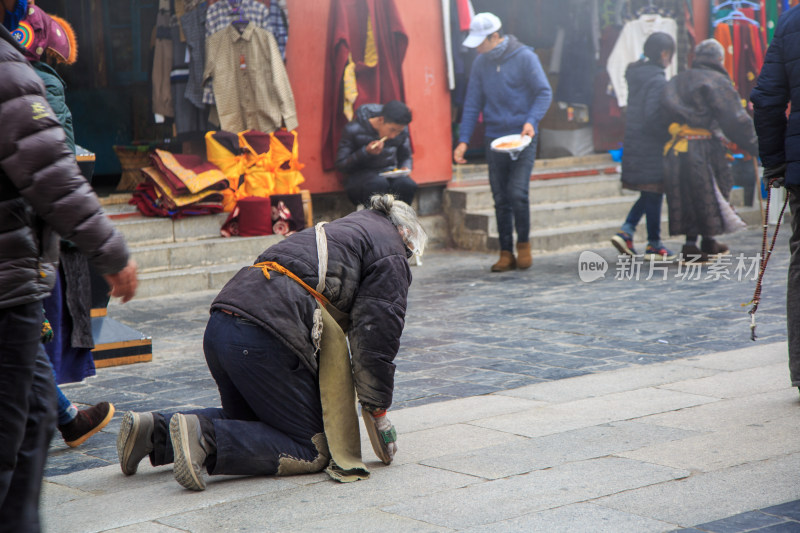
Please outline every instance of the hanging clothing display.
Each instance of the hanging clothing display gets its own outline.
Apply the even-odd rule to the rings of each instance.
[[[355,104],[356,108],[365,103],[384,103],[390,100],[405,100],[402,64],[408,43],[408,39],[393,0],[333,0],[331,4],[327,51],[328,65],[326,69],[324,86],[322,162],[324,171],[334,169],[336,153],[342,129],[347,121],[344,114],[343,97],[343,80],[345,68],[350,57],[354,60],[358,95]],[[367,44],[374,43],[376,61],[371,62]]]
[[[172,55],[172,41],[171,37],[169,3],[165,7],[161,1],[156,20],[152,74],[152,112],[156,115],[162,117],[174,117],[170,76],[173,62]],[[164,118],[157,118],[156,122],[162,122]]]
[[[188,73],[184,95],[197,109],[204,109],[203,96],[203,75],[205,64],[205,23],[207,11],[207,5],[204,1],[180,17],[180,25],[185,38],[189,56]]]
[[[238,133],[251,128],[270,133],[284,125],[291,131],[298,126],[294,97],[285,67],[275,40],[271,33],[258,27],[251,20],[241,33],[232,24],[207,38],[207,55],[204,82],[213,82],[213,89],[221,129]]]
[[[741,98],[742,104],[752,116],[752,107],[749,102],[750,93],[755,86],[757,77],[765,58],[767,32],[765,26],[767,19],[767,10],[764,2],[760,3],[763,9],[754,10],[743,3],[734,3],[717,10],[712,4],[714,31],[714,36],[725,48],[726,53],[724,66],[735,87]]]
[[[171,94],[174,113],[174,121],[175,131],[179,138],[192,133],[208,131],[207,116],[208,112],[204,107],[198,108],[185,96],[188,88],[190,70],[188,44],[182,37],[182,32],[177,17],[172,17],[170,28],[172,47],[172,69],[170,73]]]
[[[663,32],[669,34],[677,43],[677,24],[675,20],[656,14],[644,14],[635,20],[626,23],[608,59],[606,68],[617,98],[617,103],[621,108],[626,106],[628,93],[625,77],[625,72],[629,64],[639,59],[643,51],[644,42],[653,32]],[[666,70],[667,80],[677,74],[677,54],[675,54],[670,65]]]
[[[571,1],[569,5],[569,14],[565,37],[561,53],[558,82],[554,97],[555,101],[567,107],[579,107],[585,110],[584,119],[578,119],[578,122],[589,122],[588,106],[592,103],[596,60],[596,48],[592,38],[593,17],[594,13],[588,7],[586,2]]]
[[[599,152],[603,152],[619,148],[624,138],[625,121],[620,108],[606,69],[600,69],[596,74],[594,81],[594,95],[591,109],[594,149]],[[599,65],[605,65],[621,31],[619,26],[611,25],[604,28],[601,34],[600,47]]]

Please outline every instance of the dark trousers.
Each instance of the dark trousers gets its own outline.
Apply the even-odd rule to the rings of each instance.
[[[209,474],[250,475],[268,475],[277,473],[280,459],[286,457],[311,462],[319,455],[311,437],[323,433],[322,410],[317,379],[284,344],[264,329],[246,320],[215,310],[211,315],[204,335],[204,350],[208,366],[220,392],[222,407],[185,412],[206,417],[213,421],[213,435],[204,434],[213,438],[218,452],[206,466]],[[167,431],[170,415],[155,414],[154,447],[151,460],[154,466],[173,462],[174,455]]]
[[[788,271],[787,290],[787,321],[788,337],[789,367],[792,386],[800,387],[800,197],[793,192],[787,192],[792,216],[791,220],[792,234],[790,240],[790,262]]]
[[[535,160],[537,140],[535,136],[533,140],[519,155],[515,161],[506,153],[495,152],[487,147],[486,152],[491,190],[493,195],[501,251],[513,251],[513,232],[516,227],[518,243],[529,242],[530,220],[529,191],[531,174]],[[494,139],[487,139],[487,146]]]
[[[630,227],[635,228],[641,220],[642,216],[646,216],[646,222],[649,244],[655,246],[660,244],[661,214],[664,194],[646,191],[641,191],[639,199],[634,204],[629,212],[623,228]],[[629,234],[634,234],[630,230]]]
[[[49,444],[55,430],[56,408],[56,394],[52,368],[41,344],[42,308],[39,301],[0,310],[0,330],[2,337],[0,344],[0,503],[0,532],[38,532],[40,528],[38,507],[44,467]]]
[[[377,172],[375,173],[359,173],[358,175],[350,176],[346,179],[345,190],[351,202],[355,205],[361,205],[368,206],[370,197],[375,194],[392,194],[402,201],[410,205],[414,198],[418,186],[409,176],[388,178],[379,176]]]

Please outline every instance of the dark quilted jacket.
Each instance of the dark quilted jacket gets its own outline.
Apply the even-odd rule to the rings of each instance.
[[[624,138],[624,147],[621,178],[626,188],[656,191],[663,183],[663,148],[669,137],[666,123],[661,112],[660,98],[667,83],[664,68],[649,62],[636,62],[629,65],[626,71],[626,78],[629,91]]]
[[[92,189],[80,173],[73,154],[65,143],[64,131],[45,99],[42,81],[22,55],[19,46],[4,27],[0,26],[0,309],[43,299],[50,291],[54,283],[59,251],[59,237],[55,232],[75,243],[101,273],[114,273],[123,269],[128,262],[128,252],[124,240],[105,216]]]
[[[398,351],[400,338],[404,325],[407,293],[412,278],[402,240],[396,228],[384,214],[370,210],[361,210],[325,225],[329,257],[324,294],[336,308],[350,316],[349,337],[356,389],[361,402],[373,406],[386,408],[391,405],[394,379],[394,358]],[[296,282],[285,276],[272,272],[268,281],[260,269],[246,267],[236,274],[212,303],[212,309],[224,308],[246,317],[268,330],[287,345],[298,357],[302,363],[316,374],[317,366],[310,334],[316,304],[312,296]],[[288,269],[314,289],[318,282],[318,265],[316,241],[314,228],[308,228],[269,248],[258,257],[256,262],[274,261]]]
[[[345,126],[337,151],[336,169],[348,176],[352,176],[360,174],[372,174],[397,168],[412,168],[412,155],[407,127],[396,138],[385,140],[384,149],[380,154],[372,155],[366,152],[365,147],[370,143],[379,139],[378,133],[372,126],[369,119],[379,115],[383,106],[379,104],[366,104],[359,107],[353,120]]]
[[[780,18],[772,41],[767,51],[764,64],[758,78],[756,86],[751,93],[751,100],[754,106],[754,119],[759,145],[759,153],[763,167],[777,167],[786,163],[786,185],[800,185],[800,9],[795,7],[783,14]],[[786,113],[788,102],[792,102],[792,109],[787,121]]]

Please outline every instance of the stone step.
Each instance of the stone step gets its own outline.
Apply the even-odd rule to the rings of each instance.
[[[606,219],[613,219],[624,220],[633,203],[634,199],[629,196],[618,196],[614,197],[604,197],[596,199],[546,203],[542,204],[532,204],[530,208],[531,228],[555,228],[572,225],[584,221],[590,221]],[[498,233],[494,208],[465,213],[464,222],[467,229],[485,231],[490,235]]]
[[[277,235],[251,237],[233,237],[229,238],[219,237],[191,241],[152,245],[139,245],[130,247],[131,252],[141,272],[150,272],[181,269],[235,263],[245,261],[252,261],[262,252],[271,245],[281,241],[284,237]]]
[[[620,196],[622,190],[619,175],[612,174],[587,177],[562,178],[542,180],[531,180],[530,185],[530,201],[532,205],[573,200]],[[489,185],[468,186],[449,188],[444,191],[446,208],[470,211],[489,209],[493,209],[494,203]]]
[[[111,214],[112,220],[131,246],[173,243],[220,237],[220,228],[228,216],[228,212],[210,215],[195,216],[174,220],[168,218],[146,217],[137,214],[127,215]]]
[[[136,295],[136,299],[195,292],[206,290],[219,290],[242,268],[252,264],[252,258],[251,261],[209,266],[181,269],[161,272],[143,273],[139,276],[139,283]]]

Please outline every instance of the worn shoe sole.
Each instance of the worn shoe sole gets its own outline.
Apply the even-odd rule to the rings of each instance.
[[[611,239],[612,244],[620,253],[628,255],[634,256],[636,255],[633,249],[629,248],[625,240],[615,234]]]
[[[191,455],[189,441],[189,431],[185,416],[180,414],[173,415],[169,425],[170,436],[174,452],[174,476],[177,482],[183,487],[191,490],[200,491],[205,490],[206,485],[199,472],[196,472],[191,463]]]
[[[661,261],[670,262],[674,261],[678,256],[674,254],[672,255],[668,255],[664,256],[659,254],[644,254],[643,260],[648,261]]]
[[[137,472],[138,466],[138,462],[130,468],[125,467],[129,462],[137,440],[138,434],[141,428],[141,415],[131,411],[125,413],[122,419],[116,443],[117,451],[121,469],[125,475],[133,475]]]
[[[378,433],[374,418],[368,411],[362,409],[361,412],[374,453],[383,463],[387,465],[391,464],[392,460],[384,449],[381,437]]]
[[[96,426],[88,432],[83,435],[79,438],[72,441],[65,441],[68,446],[73,448],[79,446],[91,437],[100,431],[110,422],[114,415],[115,411],[114,405],[109,403],[109,411],[104,419]]]

